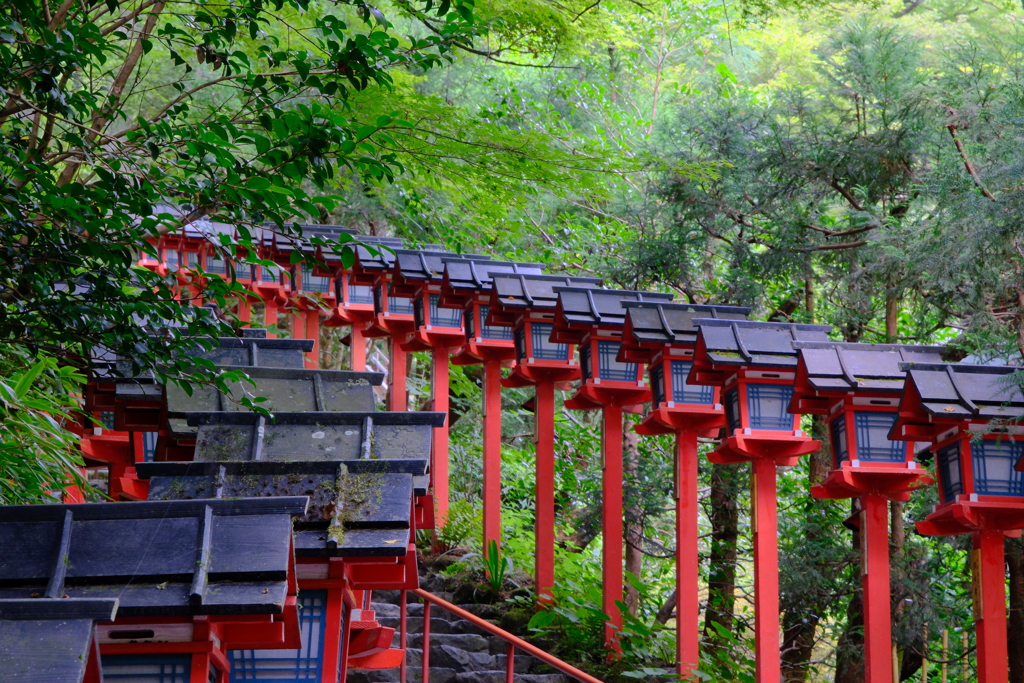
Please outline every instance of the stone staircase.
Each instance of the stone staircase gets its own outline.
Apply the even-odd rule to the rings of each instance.
[[[430,668],[429,683],[504,683],[506,667],[506,642],[481,628],[434,605],[431,610],[430,631]],[[410,683],[421,681],[423,636],[423,605],[411,602],[408,606],[407,677]],[[560,673],[550,673],[554,670],[530,655],[517,650],[514,662],[515,680],[522,683],[570,683],[573,679]],[[378,591],[373,593],[372,608],[380,625],[396,629],[392,647],[399,647],[400,610],[399,603],[400,597],[398,591]],[[399,681],[399,669],[364,672],[348,672],[347,683],[389,683]],[[495,622],[499,614],[491,605],[458,605],[463,609],[484,619]],[[431,591],[445,600],[451,600],[452,595],[439,591]]]

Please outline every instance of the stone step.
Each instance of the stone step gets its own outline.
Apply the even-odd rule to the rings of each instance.
[[[431,633],[430,639],[432,650],[443,645],[449,646],[469,652],[481,652],[490,653],[489,639],[477,634]],[[422,647],[423,637],[422,633],[408,634],[408,647]]]
[[[431,672],[435,667],[448,668],[459,671],[505,671],[507,657],[504,653],[500,654],[479,652],[475,653],[471,652],[461,651],[450,646],[437,646],[431,645]],[[530,673],[536,671],[541,665],[540,661],[529,655],[517,651],[515,658],[514,670],[517,675]],[[406,652],[407,667],[414,668],[418,671],[422,669],[422,650],[418,648],[408,648]]]
[[[464,672],[458,673],[447,683],[506,683],[506,674],[504,670],[499,671],[473,672]],[[570,683],[571,679],[563,674],[520,674],[516,673],[513,680],[517,683]],[[433,671],[431,671],[430,681],[433,681]]]
[[[470,634],[475,634],[487,637],[492,637],[484,628],[465,620],[448,620],[431,615],[431,633]],[[422,633],[423,621],[422,617],[408,617],[407,622],[408,633]],[[400,616],[377,617],[381,626],[394,628],[397,632],[400,628]]]

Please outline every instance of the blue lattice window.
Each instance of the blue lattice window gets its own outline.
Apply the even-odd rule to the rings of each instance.
[[[112,411],[104,411],[100,413],[100,420],[103,426],[103,429],[113,431],[115,428],[115,413]]]
[[[841,414],[830,423],[831,441],[834,463],[834,467],[838,469],[842,461],[847,459],[849,454],[848,449],[846,422],[845,414]]]
[[[273,266],[268,266],[264,265],[260,267],[260,281],[266,283],[280,283],[280,268]]]
[[[390,293],[391,286],[389,284],[389,296],[388,300],[389,310],[390,314],[412,315],[414,312],[412,299],[408,297],[401,297],[391,296]]]
[[[787,411],[793,392],[793,386],[762,384],[747,384],[748,408],[751,429],[774,430],[784,430],[791,431],[793,427],[793,416]]]
[[[963,485],[960,468],[961,451],[959,442],[955,442],[937,451],[937,461],[943,492],[943,497],[946,502],[952,501],[956,495],[963,493]]]
[[[536,359],[569,361],[569,345],[549,341],[553,330],[553,324],[533,322],[531,326],[532,357]]]
[[[324,643],[327,591],[303,590],[298,602],[300,606],[299,617],[302,647],[298,649],[284,650],[232,650],[228,652],[232,663],[230,679],[232,683],[259,681],[263,683],[293,683],[299,681],[319,681],[321,676]]]
[[[513,338],[512,329],[504,326],[490,325],[486,325],[485,322],[489,314],[489,305],[480,305],[479,310],[481,329],[480,338],[491,340],[510,340]]]
[[[204,260],[198,252],[187,252],[187,263],[190,268],[196,268],[204,264]]]
[[[742,429],[742,423],[738,388],[734,388],[726,393],[724,400],[724,406],[729,435],[733,434],[737,430]]]
[[[431,325],[443,327],[458,328],[462,328],[462,310],[454,308],[442,308],[439,306],[440,298],[440,294],[429,294],[429,305]]]
[[[168,268],[172,269],[176,269],[180,263],[178,250],[168,249],[164,250],[163,259]]]
[[[714,399],[714,388],[710,386],[692,385],[686,382],[693,364],[688,361],[674,361],[671,364],[672,389],[673,401],[677,403],[704,404],[712,404]]]
[[[329,293],[331,289],[331,278],[315,275],[313,273],[313,269],[305,265],[302,269],[302,282],[301,280],[302,291],[321,293]]]
[[[888,440],[888,435],[897,417],[895,413],[862,412],[858,410],[855,414],[855,421],[857,452],[858,459],[866,461],[887,462],[905,462],[906,442]]]
[[[103,655],[100,660],[104,680],[109,682],[132,683],[188,683],[190,676],[191,654],[164,654],[162,655]]]
[[[154,460],[157,446],[158,432],[143,432],[142,435],[144,460],[147,462],[151,462]]]
[[[348,287],[348,302],[354,304],[373,304],[373,294],[371,286],[357,285],[350,285]]]
[[[1024,473],[1015,471],[1014,467],[1024,449],[1020,443],[1007,440],[993,440],[986,439],[970,443],[974,478],[974,492],[981,494],[1016,496],[1024,496]]]
[[[621,344],[614,341],[598,341],[599,377],[603,380],[637,382],[638,363],[618,362],[617,357]]]
[[[227,265],[224,260],[213,256],[207,257],[207,265],[206,270],[210,273],[222,275],[227,275]]]

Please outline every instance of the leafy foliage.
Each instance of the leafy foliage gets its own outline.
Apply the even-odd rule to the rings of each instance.
[[[90,488],[76,468],[83,464],[77,446],[77,437],[69,428],[77,421],[73,412],[79,405],[74,393],[83,379],[71,366],[60,366],[53,357],[34,358],[26,348],[11,347],[0,383],[0,504],[22,504],[54,499],[66,485],[76,485],[83,491]]]

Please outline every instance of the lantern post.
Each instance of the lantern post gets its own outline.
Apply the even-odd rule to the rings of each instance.
[[[618,604],[623,596],[623,411],[638,412],[640,404],[650,400],[650,387],[646,384],[642,364],[618,361],[625,318],[624,301],[668,302],[672,299],[672,294],[565,287],[559,287],[551,341],[578,345],[582,381],[575,394],[565,405],[572,410],[602,410],[602,558],[603,610],[608,619],[605,628],[605,645],[614,650],[619,651],[618,633],[623,625]]]
[[[834,467],[822,483],[811,489],[816,498],[836,499],[859,498],[861,502],[860,526],[863,563],[861,567],[864,611],[865,679],[867,683],[893,683],[888,501],[908,501],[912,489],[934,482],[914,461],[914,444],[889,439],[888,434],[895,421],[905,376],[899,365],[904,362],[941,363],[942,347],[826,342],[793,342],[799,354],[791,413],[823,415],[828,422]]]
[[[488,552],[492,541],[500,547],[501,541],[501,369],[514,363],[515,353],[512,330],[508,327],[486,325],[489,312],[489,297],[494,275],[502,274],[541,274],[542,265],[508,262],[479,262],[471,260],[444,258],[445,268],[439,305],[461,309],[466,335],[462,351],[451,360],[456,365],[483,364],[483,493],[483,525],[482,536],[484,553]]]
[[[554,503],[555,483],[554,449],[555,429],[554,418],[556,386],[581,376],[572,345],[551,341],[558,286],[596,287],[601,283],[598,279],[543,275],[494,275],[487,319],[480,321],[489,326],[511,326],[516,360],[511,376],[503,380],[501,385],[511,388],[535,385],[534,415],[535,471],[535,588],[538,600],[545,601],[551,599],[554,582],[555,511]]]
[[[795,375],[797,355],[793,341],[827,341],[831,326],[709,319],[695,320],[699,329],[689,381],[694,384],[721,387],[726,419],[726,438],[708,459],[715,464],[751,463],[751,524],[753,540],[755,608],[755,662],[757,683],[779,683],[781,677],[776,480],[777,465],[794,466],[800,456],[815,452],[822,445],[800,430],[800,416],[788,413]]]
[[[474,259],[481,262],[489,261],[489,257],[481,255],[461,255],[409,250],[397,250],[392,280],[392,291],[397,295],[410,296],[413,308],[413,328],[401,347],[407,352],[430,351],[432,363],[431,398],[433,411],[449,414],[449,358],[453,349],[461,347],[465,340],[461,308],[441,308],[440,301],[444,270],[443,256],[453,259]],[[449,506],[449,425],[447,421],[435,429],[431,467],[431,481],[434,500],[435,528],[446,520]]]
[[[1024,415],[1024,396],[1020,388],[1021,367],[910,363],[901,366],[907,373],[897,419],[889,435],[893,439],[930,442],[938,481],[940,502],[924,520],[916,522],[917,530],[924,535],[942,536],[968,534],[972,537],[971,563],[976,635],[978,680],[982,683],[1006,683],[1008,676],[1007,618],[1003,538],[1019,536],[1024,528],[1024,430],[1019,424]]]
[[[635,431],[643,435],[674,434],[676,443],[675,468],[677,674],[688,676],[699,663],[699,594],[698,463],[698,437],[715,438],[725,423],[719,387],[691,385],[687,383],[697,332],[693,319],[701,318],[745,319],[750,309],[737,307],[625,301],[622,305],[626,311],[620,361],[646,364],[652,393],[651,408]]]
[[[400,296],[392,290],[394,269],[397,258],[396,252],[391,250],[371,250],[358,246],[354,266],[348,280],[348,286],[370,286],[372,294],[374,315],[366,325],[363,333],[366,338],[389,337],[388,411],[404,411],[408,409],[407,373],[407,353],[402,346],[414,327],[412,302],[408,295]]]

